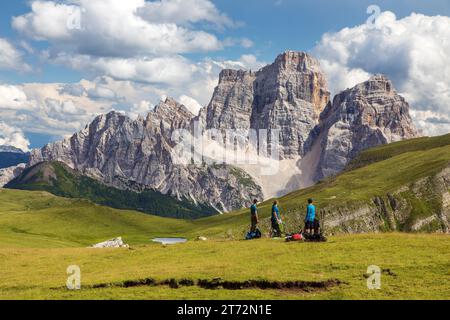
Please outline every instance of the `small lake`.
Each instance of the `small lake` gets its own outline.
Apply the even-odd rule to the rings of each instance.
[[[160,243],[164,245],[169,245],[181,243],[186,243],[187,241],[187,239],[183,238],[156,238],[151,241],[155,242]]]

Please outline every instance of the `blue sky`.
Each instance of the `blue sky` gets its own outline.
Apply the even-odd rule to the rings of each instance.
[[[0,112],[5,122],[20,131],[30,143],[28,147],[37,147],[80,129],[97,114],[112,109],[122,108],[131,114],[142,113],[151,108],[164,95],[171,95],[195,106],[205,106],[221,67],[230,67],[254,69],[272,61],[280,53],[288,49],[312,52],[323,64],[333,92],[354,84],[374,72],[386,72],[395,81],[394,85],[413,103],[418,126],[432,135],[448,131],[448,111],[439,100],[447,101],[450,84],[441,67],[423,65],[417,61],[422,55],[432,58],[427,50],[439,54],[434,61],[444,64],[447,58],[444,38],[450,36],[445,30],[450,12],[450,2],[446,0],[386,0],[382,1],[352,0],[331,1],[325,0],[189,0],[205,12],[200,15],[188,6],[180,15],[171,15],[162,7],[148,8],[146,36],[155,40],[155,48],[136,39],[127,44],[128,34],[124,32],[125,38],[112,41],[102,34],[74,33],[67,35],[53,34],[56,28],[47,21],[58,17],[31,9],[32,1],[2,0],[0,4],[0,38],[7,42],[19,56],[5,67],[0,64],[0,84],[5,92],[11,92],[11,101],[0,102]],[[167,47],[164,41],[149,33],[156,24],[174,24],[190,33],[188,37],[176,34],[171,46]],[[374,30],[362,27],[369,16],[366,11],[369,5],[378,5],[385,14],[382,23]],[[415,85],[430,90],[423,76],[434,72],[436,82],[442,84],[434,97],[427,100],[426,93],[417,92]],[[83,94],[72,96],[61,92],[61,86],[43,87],[47,83],[73,84],[83,87]],[[92,7],[93,14],[86,23],[115,22],[114,15],[108,16]],[[199,31],[217,43],[209,47],[190,38],[200,37]],[[47,1],[55,6],[75,3],[82,7],[87,0]],[[117,1],[117,17],[131,9],[122,1],[123,11]],[[167,20],[154,22],[152,12],[156,11]],[[12,18],[22,16],[22,23],[12,27]],[[387,48],[390,56],[380,57],[381,52]],[[361,45],[351,39],[357,36],[363,40]],[[187,22],[182,19],[184,13],[193,19]],[[140,0],[127,1],[141,7]],[[166,4],[175,3],[180,0],[163,0]],[[326,40],[322,39],[326,32],[332,36]],[[136,36],[134,31],[130,29],[129,37]],[[129,68],[136,69],[134,75],[128,72]],[[398,38],[397,30],[406,34]],[[43,84],[32,87],[28,83]],[[410,37],[410,41],[398,41]],[[424,117],[430,121],[420,122]],[[362,51],[365,55],[356,58]],[[170,48],[179,44],[181,48]],[[23,94],[17,92],[15,85]],[[411,14],[420,13],[419,17]]]

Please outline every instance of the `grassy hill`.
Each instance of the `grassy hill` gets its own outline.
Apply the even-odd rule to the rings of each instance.
[[[349,171],[366,166],[373,163],[389,159],[398,155],[409,152],[426,151],[450,145],[450,134],[442,136],[430,137],[425,137],[398,142],[384,145],[364,151],[348,165],[346,171]]]
[[[217,214],[213,208],[200,204],[196,205],[191,201],[185,200],[180,200],[153,190],[148,189],[141,192],[136,192],[125,190],[121,190],[113,187],[107,186],[70,168],[63,163],[55,162],[43,162],[25,170],[21,175],[6,185],[6,188],[22,190],[37,191],[47,191],[55,195],[64,197],[86,199],[98,204],[104,205],[119,209],[126,209],[135,210],[159,216],[186,219],[192,219]]]

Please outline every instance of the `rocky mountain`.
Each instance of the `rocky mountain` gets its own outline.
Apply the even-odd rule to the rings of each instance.
[[[50,144],[39,150],[33,150],[29,165],[34,165],[43,161],[56,161],[63,162],[71,168],[77,170],[106,184],[124,190],[131,190],[141,192],[147,189],[153,189],[181,200],[188,199],[199,205],[209,206],[221,212],[239,208],[250,203],[251,199],[261,198],[261,189],[248,174],[238,168],[222,165],[211,166],[190,164],[184,165],[175,164],[171,155],[175,145],[171,138],[174,130],[190,127],[194,115],[188,111],[186,107],[169,98],[157,106],[145,119],[141,117],[134,120],[120,113],[114,112],[99,116],[83,130],[60,142]]]
[[[320,156],[317,163],[314,180],[318,180],[341,172],[347,164],[364,150],[380,145],[417,137],[418,133],[409,114],[409,104],[395,90],[390,80],[382,75],[375,75],[367,81],[342,92],[335,97],[332,103],[329,103],[321,115],[319,124],[314,130],[312,135],[310,152],[314,153],[319,150]]]
[[[141,117],[135,120],[116,112],[99,116],[87,127],[70,138],[33,151],[31,156],[30,165],[45,161],[59,161],[110,186],[126,190],[142,191],[148,188],[182,199],[187,198],[199,204],[210,206],[221,212],[233,210],[249,205],[252,198],[263,199],[280,196],[292,191],[310,186],[322,178],[338,173],[363,150],[379,145],[418,136],[409,114],[409,104],[393,90],[392,84],[385,76],[377,75],[369,80],[337,95],[331,103],[325,76],[320,70],[319,62],[307,53],[288,51],[277,57],[274,63],[257,71],[223,70],[209,105],[197,115],[192,114],[187,108],[170,98],[158,105],[145,119]],[[266,142],[269,148],[275,144],[273,133],[279,142],[279,157],[276,161],[276,170],[269,175],[260,174],[261,164],[222,163],[211,154],[203,155],[212,161],[205,163],[191,162],[179,165],[173,158],[176,145],[172,139],[173,133],[182,128],[192,132],[195,125],[207,130],[215,129],[226,136],[228,130],[267,130],[269,141],[262,141],[260,136],[256,144],[260,147]],[[253,151],[259,160],[270,156]],[[238,150],[243,154],[249,150]]]
[[[0,171],[0,188],[2,188],[9,182],[17,177],[22,173],[26,166],[25,162],[20,164],[6,168],[1,168]]]

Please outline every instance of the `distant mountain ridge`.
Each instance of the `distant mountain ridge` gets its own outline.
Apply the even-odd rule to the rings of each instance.
[[[25,153],[24,151],[19,148],[13,146],[5,145],[0,145],[0,152],[4,152],[19,153]]]
[[[0,169],[8,168],[16,166],[19,164],[24,163],[28,163],[30,159],[30,154],[25,152],[18,148],[11,146],[4,145],[0,145]]]

